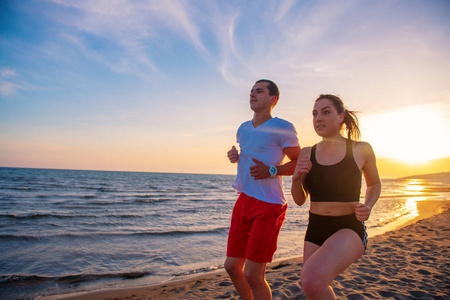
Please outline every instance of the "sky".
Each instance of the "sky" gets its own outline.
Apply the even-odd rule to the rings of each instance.
[[[0,5],[0,167],[19,167],[159,172],[234,174],[237,166],[229,163],[225,153],[236,143],[236,131],[240,124],[253,116],[249,106],[249,92],[255,81],[265,77],[278,83],[281,95],[272,115],[291,121],[296,128],[301,146],[310,146],[320,141],[312,126],[312,109],[315,99],[324,92],[339,95],[349,109],[358,111],[363,140],[371,144],[376,154],[381,176],[388,177],[450,171],[450,0],[388,0],[298,1],[292,0],[230,1],[88,0],[71,1],[55,0],[1,0]]]

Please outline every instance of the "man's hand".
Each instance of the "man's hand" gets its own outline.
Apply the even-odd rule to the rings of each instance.
[[[250,167],[250,173],[252,177],[256,180],[267,179],[265,178],[270,178],[269,166],[266,165],[262,162],[254,158],[252,158],[253,162],[254,162],[257,164]]]
[[[239,154],[235,146],[232,146],[231,151],[230,149],[227,153],[227,155],[231,163],[235,163],[238,162],[239,158]]]

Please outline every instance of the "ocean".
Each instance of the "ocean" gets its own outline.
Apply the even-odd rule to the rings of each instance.
[[[41,296],[114,287],[136,286],[160,283],[189,275],[223,268],[228,230],[232,210],[237,194],[231,186],[235,175],[213,175],[40,169],[0,168],[0,299],[31,299]],[[425,176],[397,179],[383,179],[381,197],[366,224],[369,229],[369,248],[371,235],[383,233],[392,224],[408,220],[417,215],[417,200],[450,200],[450,173],[443,173],[438,176]],[[301,207],[297,206],[290,195],[290,177],[285,177],[285,188],[289,206],[286,219],[280,234],[275,260],[301,255],[308,214],[308,203]]]

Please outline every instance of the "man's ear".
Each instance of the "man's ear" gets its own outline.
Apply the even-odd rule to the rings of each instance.
[[[278,100],[278,97],[274,95],[273,97],[272,95],[272,101],[271,99],[272,103],[272,107],[273,107],[277,104]]]

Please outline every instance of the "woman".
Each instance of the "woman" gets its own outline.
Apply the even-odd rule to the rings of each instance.
[[[336,299],[332,286],[333,280],[363,254],[367,245],[367,236],[364,221],[368,220],[370,213],[380,194],[381,186],[374,153],[370,145],[365,142],[356,142],[360,134],[356,113],[347,110],[339,97],[332,95],[321,95],[315,102],[313,113],[313,122],[316,133],[322,137],[322,141],[312,147],[302,148],[298,160],[297,166],[293,176],[291,193],[296,204],[303,205],[310,194],[311,201],[308,227],[305,238],[301,279],[302,287],[308,299]],[[367,187],[363,204],[359,202],[363,174]],[[347,132],[347,139],[342,135],[344,128]]]

